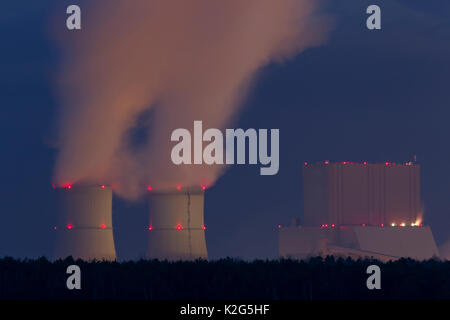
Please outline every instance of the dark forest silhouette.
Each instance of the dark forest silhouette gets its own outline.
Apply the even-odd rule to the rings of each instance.
[[[200,260],[189,262],[148,261],[144,260],[132,262],[87,262],[80,260],[68,259],[51,262],[44,258],[36,260],[18,260],[10,258],[0,259],[0,299],[101,299],[204,300],[240,299],[277,300],[366,299],[450,299],[450,261],[429,260],[421,262],[409,259],[403,259],[393,262],[384,263],[373,260],[354,260],[329,257],[325,258],[312,258],[307,261],[285,260],[259,260],[248,262],[232,259],[224,259],[210,262]],[[381,267],[381,290],[368,290],[366,286],[366,267],[375,264]],[[81,269],[81,290],[67,290],[66,281],[69,276],[66,272],[67,266],[77,264]]]

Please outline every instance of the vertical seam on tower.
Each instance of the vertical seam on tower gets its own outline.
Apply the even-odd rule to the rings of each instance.
[[[188,228],[188,243],[189,253],[189,257],[192,258],[192,250],[191,235],[190,210],[191,201],[190,196],[190,191],[187,192],[188,200],[188,206],[187,210],[188,218],[187,216]]]

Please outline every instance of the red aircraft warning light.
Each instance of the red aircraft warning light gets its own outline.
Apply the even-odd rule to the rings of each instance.
[[[106,226],[103,222],[100,226],[101,229],[106,229]]]
[[[73,229],[73,225],[71,224],[69,224],[65,227],[69,230]]]
[[[203,225],[202,228],[202,230],[206,230],[206,226]]]
[[[176,189],[179,190],[181,190],[181,185],[177,185]]]
[[[148,186],[147,189],[148,191],[152,191],[152,187],[150,186]]]
[[[175,229],[180,230],[184,229],[182,228],[184,227],[180,224],[178,224],[175,228]]]
[[[153,230],[153,226],[151,224],[148,228],[148,230],[152,231]]]

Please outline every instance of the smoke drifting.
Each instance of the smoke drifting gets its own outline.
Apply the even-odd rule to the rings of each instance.
[[[61,114],[59,125],[59,155],[56,163],[54,180],[56,184],[77,183],[112,184],[119,195],[130,198],[137,196],[149,185],[156,189],[178,185],[212,185],[224,167],[202,165],[174,166],[169,155],[173,144],[170,140],[171,132],[177,128],[192,129],[193,120],[202,120],[204,128],[224,128],[232,122],[241,101],[258,70],[272,61],[279,62],[292,57],[308,47],[319,45],[324,41],[328,28],[327,19],[318,14],[317,0],[229,0],[225,1],[203,0],[183,1],[117,0],[113,2],[97,1],[95,5],[83,5],[82,31],[68,32],[59,40],[63,47],[64,59],[59,79]],[[136,143],[136,131],[144,132]]]

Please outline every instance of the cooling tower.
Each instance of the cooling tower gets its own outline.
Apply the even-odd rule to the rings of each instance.
[[[195,188],[183,189],[179,188],[168,192],[158,192],[150,191],[149,202],[149,212],[148,245],[146,255],[147,259],[171,260],[169,261],[184,260],[207,259],[207,252],[205,239],[204,212],[204,193],[202,188],[194,189]]]
[[[113,237],[112,220],[112,188],[104,186],[75,186],[67,185],[66,187],[55,189],[58,200],[57,216],[58,222],[54,227],[56,234],[56,240],[54,254],[54,259],[64,258],[71,256],[76,259],[79,258],[85,260],[115,260],[116,256]]]

